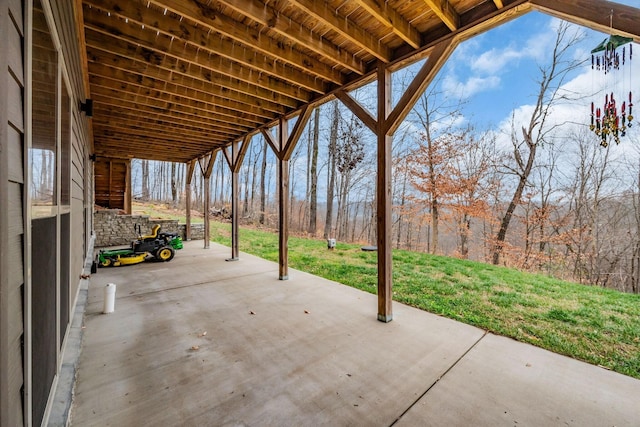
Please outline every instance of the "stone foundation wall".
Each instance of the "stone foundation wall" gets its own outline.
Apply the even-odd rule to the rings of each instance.
[[[177,233],[185,240],[185,236],[186,224],[179,224],[178,220],[162,219],[153,219],[146,215],[129,215],[119,214],[121,210],[115,209],[101,209],[94,211],[94,229],[96,237],[95,246],[98,247],[128,245],[138,237],[135,226],[139,224],[143,235],[151,232],[152,227],[156,224],[161,224],[161,232],[166,232]],[[200,240],[204,238],[204,224],[191,224],[191,238],[194,240]]]

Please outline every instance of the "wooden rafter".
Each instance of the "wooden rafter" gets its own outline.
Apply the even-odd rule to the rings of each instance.
[[[182,161],[203,156],[263,130],[269,144],[280,157],[291,153],[293,146],[280,147],[278,138],[267,136],[267,129],[296,114],[303,118],[313,107],[335,96],[346,105],[372,130],[380,126],[377,118],[350,97],[348,91],[368,81],[379,67],[394,70],[428,56],[420,75],[384,121],[387,131],[393,133],[416,96],[428,83],[449,53],[444,52],[438,61],[438,44],[450,39],[449,49],[467,39],[532,10],[537,10],[609,33],[609,11],[614,10],[613,26],[617,34],[631,36],[638,42],[638,9],[600,0],[418,0],[411,2],[368,0],[295,0],[275,1],[253,0],[75,0],[77,19],[84,26],[80,39],[85,41],[86,70],[91,97],[94,101],[94,119],[88,123],[95,136],[95,152],[106,156],[124,158],[138,157]],[[33,36],[36,43],[40,34],[36,31]]]
[[[168,94],[155,90],[144,89],[139,93],[115,90],[108,86],[94,82],[94,95],[113,99],[113,103],[125,105],[129,102],[161,109],[165,111],[170,111],[178,107],[182,107],[182,111],[204,119],[210,117],[213,119],[221,117],[233,117],[233,112],[202,101],[196,101],[179,97],[172,94]],[[235,130],[246,128],[249,130],[254,128],[256,124],[261,122],[260,117],[247,114],[236,113],[237,126],[223,123],[220,127]]]
[[[306,13],[307,15],[312,16],[332,28],[338,33],[347,38],[361,49],[366,51],[380,60],[386,63],[390,62],[390,53],[387,47],[362,28],[353,23],[347,18],[336,16],[335,11],[331,10],[326,2],[320,2],[312,0],[290,0],[294,5]]]
[[[310,50],[324,57],[333,61],[338,65],[358,74],[363,74],[365,70],[365,65],[354,56],[332,44],[318,34],[313,33],[296,22],[287,19],[271,7],[257,0],[246,0],[242,2],[238,2],[229,0],[221,0],[220,3],[238,13],[242,14],[268,28],[276,32],[281,36],[287,38],[301,48]]]
[[[609,34],[612,30],[618,35],[633,38],[634,42],[640,43],[640,8],[628,6],[612,2],[585,0],[530,0],[531,6],[535,9],[568,21]]]
[[[195,27],[189,31],[189,37],[194,40],[208,40],[211,31],[218,33],[245,46],[248,46],[263,54],[279,61],[308,72],[318,78],[338,84],[343,81],[343,76],[333,68],[313,58],[305,57],[302,53],[271,42],[267,37],[261,37],[259,32],[227,17],[222,14],[209,11],[205,5],[199,4],[192,0],[154,0],[150,2],[195,22],[201,27],[209,31],[205,32]],[[184,32],[179,30],[169,31],[177,36]]]
[[[213,102],[221,108],[249,113],[267,118],[283,114],[286,110],[286,105],[278,104],[270,100],[256,99],[245,93],[233,92],[219,84],[194,78],[189,76],[171,72],[158,67],[150,66],[145,70],[132,64],[121,67],[114,66],[93,60],[90,65],[91,78],[99,81],[104,78],[112,80],[115,87],[122,88],[122,84],[137,86],[134,93],[140,88],[158,89],[177,95],[208,102]],[[103,58],[108,59],[107,55],[99,53]],[[117,61],[117,57],[112,57],[113,61]]]
[[[233,40],[220,37],[215,33],[194,27],[187,29],[186,24],[136,2],[128,2],[125,7],[119,6],[115,0],[88,0],[91,6],[89,15],[84,19],[111,34],[121,33],[137,40],[142,45],[148,48],[153,47],[173,56],[184,58],[189,50],[193,51],[192,61],[204,67],[211,57],[221,57],[264,75],[283,80],[294,86],[319,93],[324,91],[323,80],[336,79],[335,83],[341,83],[341,77],[329,68],[316,64],[316,69],[324,69],[328,74],[311,75],[286,65],[283,61],[278,62],[273,58],[235,44]],[[116,10],[118,12],[100,13],[99,9],[106,11]],[[216,70],[214,61],[212,70]],[[300,69],[303,64],[297,64]]]
[[[382,2],[382,7],[376,0],[354,0],[355,2],[373,16],[376,20],[392,30],[396,34],[412,47],[417,49],[421,44],[421,37],[417,30],[395,10],[389,7],[386,2]]]
[[[275,111],[266,110],[255,105],[250,105],[233,99],[227,99],[218,94],[201,91],[180,86],[167,82],[163,83],[157,80],[145,78],[138,74],[128,73],[118,69],[103,67],[98,64],[93,64],[92,69],[91,83],[96,87],[102,87],[120,92],[135,93],[156,93],[163,100],[175,100],[182,105],[193,103],[207,105],[206,111],[215,111],[217,115],[234,119],[240,115],[241,122],[252,115],[259,123],[264,119],[272,118],[278,111],[283,112],[282,107],[278,108],[275,104],[267,104],[270,109],[272,105]],[[101,66],[104,70],[98,70]]]
[[[260,87],[260,78],[269,79],[271,91],[276,94],[304,101],[310,98],[308,86],[314,86],[313,90],[317,92],[323,92],[320,84],[312,79],[300,80],[294,85],[273,77],[272,71],[262,73],[259,69],[249,69],[240,61],[232,61],[224,57],[203,52],[190,45],[164,37],[156,37],[154,32],[144,30],[140,27],[133,30],[136,34],[128,34],[126,38],[115,34],[121,34],[120,26],[128,26],[115,19],[106,19],[103,14],[97,13],[85,19],[96,18],[87,24],[87,45],[95,50],[104,49],[105,45],[113,46],[113,52],[123,57],[148,64],[157,65],[167,69],[180,70],[197,70],[199,76],[209,81],[217,78],[217,74],[238,80],[249,85],[244,91],[250,93],[253,87]],[[101,20],[109,22],[96,22]],[[109,38],[117,40],[108,41]]]
[[[456,11],[448,0],[423,0],[432,10],[447,26],[450,30],[454,31],[458,29],[460,25],[460,18]]]

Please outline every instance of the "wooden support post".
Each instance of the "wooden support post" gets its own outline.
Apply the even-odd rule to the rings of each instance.
[[[289,162],[288,158],[282,158],[279,154],[278,158],[279,208],[279,280],[288,280],[288,246],[289,224]],[[280,119],[278,129],[278,144],[280,152],[282,154],[288,138],[288,122],[284,119]]]
[[[238,215],[239,193],[239,185],[238,187],[239,174],[237,170],[233,169],[232,172],[232,219],[231,236],[232,240],[231,253],[231,258],[227,259],[227,261],[237,261],[239,258],[239,244]]]
[[[287,119],[281,118],[278,125],[278,137],[277,142],[269,131],[262,129],[261,131],[267,143],[275,152],[277,159],[279,213],[279,280],[288,280],[288,242],[289,210],[289,160],[294,150],[299,138],[311,115],[314,108],[310,105],[303,107],[290,136],[288,134],[288,126]]]
[[[371,115],[355,100],[343,91],[338,91],[335,96],[340,100],[368,127],[377,135],[377,179],[376,183],[377,207],[377,243],[378,265],[378,321],[389,322],[393,319],[392,308],[392,249],[391,245],[392,223],[392,148],[393,134],[442,66],[460,40],[454,39],[447,39],[435,45],[431,50],[429,57],[396,105],[392,110],[391,99],[391,73],[383,63],[379,63],[377,68],[378,100],[378,113],[376,119]]]
[[[132,196],[131,173],[131,160],[127,160],[126,163],[125,191],[124,194],[124,210],[126,214],[130,215],[132,212]]]
[[[186,215],[185,240],[191,240],[191,185],[195,167],[197,160],[194,159],[187,164],[187,173],[185,185],[185,193]]]
[[[204,217],[204,249],[210,249],[210,221],[209,217],[210,205],[210,177],[204,177],[204,199],[203,203]]]
[[[210,209],[210,179],[214,163],[217,156],[217,150],[210,154],[209,159],[203,174],[204,182],[204,249],[210,249],[210,219],[209,215]]]
[[[231,237],[232,241],[231,250],[231,258],[226,259],[226,261],[235,261],[239,260],[239,209],[239,172],[245,155],[251,140],[251,136],[246,135],[243,140],[234,142],[231,146],[231,154],[227,148],[223,149],[223,153],[232,173],[232,226]]]
[[[392,169],[392,144],[393,138],[385,131],[386,120],[391,110],[391,74],[387,68],[381,65],[378,68],[378,124],[376,132],[377,136],[377,184],[376,188],[377,200],[377,237],[378,271],[378,321],[389,322],[393,319],[392,308],[392,249],[391,245],[392,223],[391,213],[392,189],[391,173]]]

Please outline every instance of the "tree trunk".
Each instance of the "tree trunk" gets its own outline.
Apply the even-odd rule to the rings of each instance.
[[[264,226],[265,220],[266,198],[266,181],[267,155],[268,144],[265,140],[262,152],[262,160],[260,180],[260,210],[259,223]]]
[[[534,162],[537,144],[532,141],[531,136],[523,128],[524,137],[526,142],[529,147],[529,154],[525,168],[519,176],[518,180],[518,184],[505,213],[501,221],[500,227],[496,239],[492,259],[492,263],[495,265],[499,264],[508,228],[515,210],[520,201]]]
[[[317,184],[318,176],[317,172],[318,154],[319,128],[319,123],[320,111],[317,107],[314,112],[314,128],[313,133],[311,155],[310,178],[309,212],[309,220],[308,233],[314,236],[317,231]]]
[[[148,160],[142,160],[141,164],[142,168],[142,200],[149,201],[150,196],[149,187],[149,165]]]
[[[178,201],[178,195],[176,177],[176,164],[175,162],[171,162],[171,186],[172,202],[174,209],[177,205]]]
[[[329,152],[328,157],[329,161],[329,165],[327,173],[327,204],[325,224],[324,235],[325,240],[331,236],[333,210],[333,205],[335,181],[336,161],[336,149],[338,133],[339,114],[338,103],[334,100],[329,145]]]

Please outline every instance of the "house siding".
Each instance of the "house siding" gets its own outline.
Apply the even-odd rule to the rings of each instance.
[[[24,321],[23,322],[24,268],[23,254],[24,246],[24,136],[25,127],[23,95],[25,78],[24,73],[24,31],[22,3],[14,0],[2,4],[0,14],[0,63],[6,75],[0,82],[0,146],[0,206],[4,207],[0,216],[0,418],[0,425],[18,426],[23,424],[23,399],[22,395],[24,382],[23,353]]]

